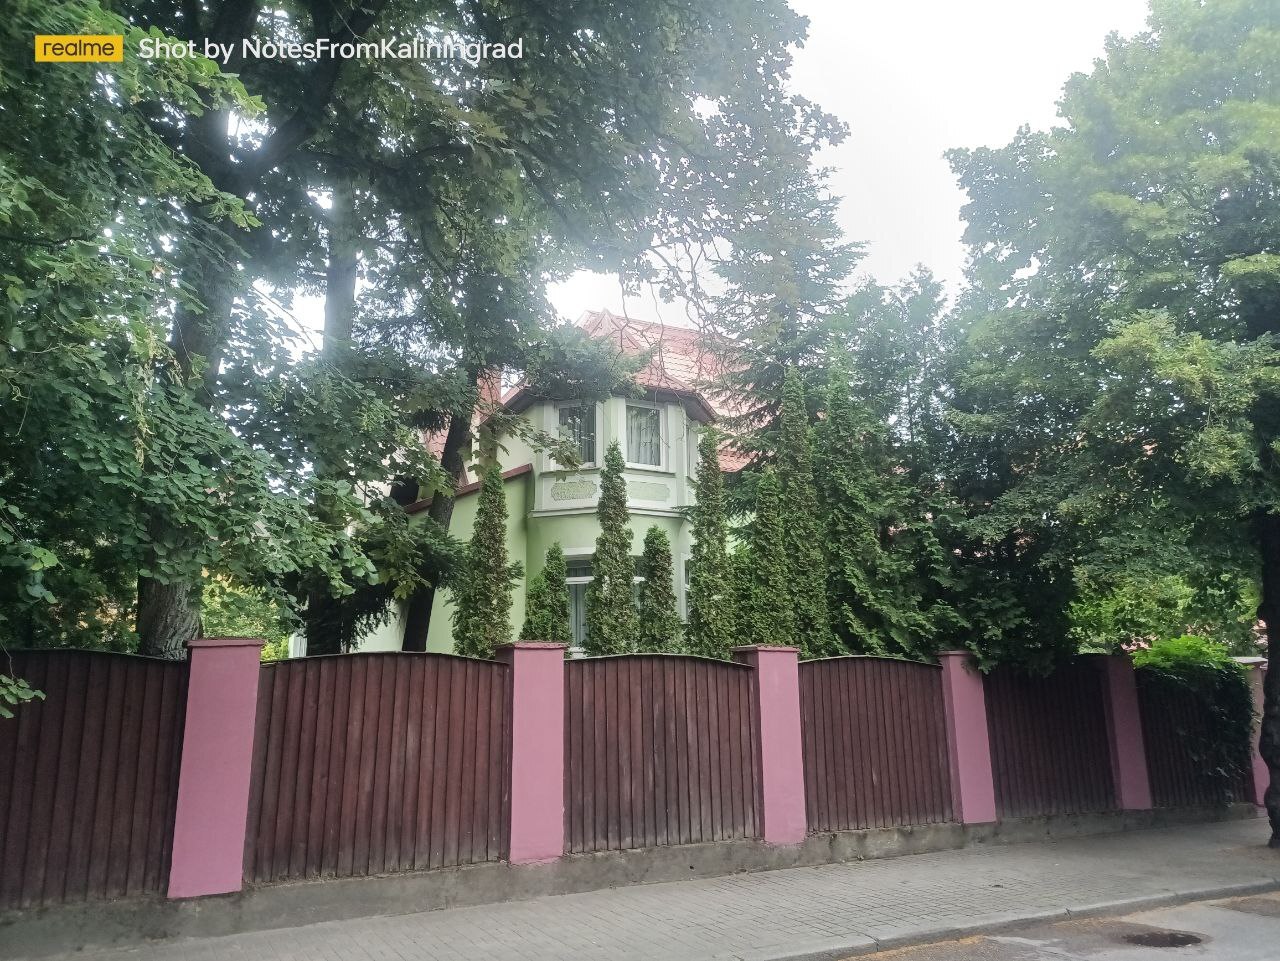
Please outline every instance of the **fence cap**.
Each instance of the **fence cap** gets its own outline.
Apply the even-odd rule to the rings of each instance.
[[[234,637],[200,637],[188,641],[186,645],[188,649],[234,647],[252,647],[263,648],[267,641],[262,638]]]
[[[799,652],[798,647],[783,645],[742,645],[735,646],[730,649],[733,653],[744,652],[764,651],[773,652]]]
[[[1259,656],[1242,656],[1232,658],[1239,664],[1247,666],[1258,666],[1267,664],[1267,659]]]
[[[558,642],[549,642],[522,640],[496,646],[497,651],[507,650],[538,649],[554,649],[565,650],[569,647],[566,643]]]

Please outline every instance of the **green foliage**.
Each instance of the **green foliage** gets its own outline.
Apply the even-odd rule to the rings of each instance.
[[[235,76],[221,75],[207,60],[126,60],[120,64],[34,64],[30,55],[32,33],[122,33],[132,49],[142,32],[92,1],[44,4],[21,0],[0,26],[0,112],[26,135],[0,143],[0,346],[0,402],[6,414],[0,469],[0,634],[30,646],[135,647],[138,582],[178,589],[193,604],[204,577],[229,577],[269,594],[273,604],[300,603],[293,586],[304,577],[341,596],[376,573],[352,535],[373,520],[361,484],[418,445],[396,417],[330,400],[362,393],[293,361],[292,340],[252,297],[213,359],[187,356],[196,328],[174,336],[174,317],[208,315],[213,291],[197,289],[195,262],[210,267],[228,257],[257,218],[190,159],[205,152],[173,150],[170,124],[187,129],[232,113],[250,120],[263,109]],[[312,469],[321,445],[374,437],[355,457],[362,469],[320,477]],[[146,652],[179,657],[199,619],[175,619],[173,634],[143,647]],[[215,398],[208,391],[215,368],[224,376]],[[317,500],[332,505],[324,519],[312,510]]]
[[[526,617],[519,636],[524,640],[558,642],[568,644],[572,642],[572,631],[569,594],[566,582],[567,568],[565,556],[558,541],[547,550],[544,566],[530,581],[526,601]]]
[[[803,383],[793,368],[787,368],[784,378],[777,447],[777,480],[781,494],[781,522],[788,568],[787,589],[797,644],[807,657],[829,656],[838,652],[831,630],[826,593],[827,563],[813,471],[809,418]]]
[[[636,650],[653,653],[674,652],[679,649],[681,626],[674,584],[674,568],[670,543],[665,531],[655,525],[648,529],[644,538],[639,573],[642,579],[637,602],[638,625]]]
[[[165,313],[174,301],[189,301],[191,292],[177,282],[170,241],[194,239],[192,229],[177,211],[184,204],[203,205],[215,219],[248,225],[241,202],[217,189],[190,160],[176,153],[148,126],[146,103],[167,99],[178,118],[211,108],[256,111],[239,82],[186,61],[48,65],[31,61],[33,33],[123,33],[131,46],[140,33],[93,1],[41,4],[18,0],[0,25],[0,114],[24,135],[0,142],[0,393],[4,429],[0,467],[0,635],[29,646],[72,645],[126,647],[132,643],[131,598],[135,571],[149,568],[164,576],[199,569],[205,561],[226,567],[263,564],[266,541],[306,531],[296,507],[265,498],[264,459],[227,434],[224,424],[194,403],[185,385],[160,386],[174,359],[166,346]],[[151,536],[141,505],[159,513],[189,512],[206,541],[192,554]],[[200,457],[226,455],[225,471],[214,473]],[[153,474],[145,465],[154,461],[164,468]]]
[[[1179,576],[1197,585],[1225,577],[1246,584],[1256,580],[1276,498],[1272,444],[1280,424],[1274,341],[1280,282],[1270,255],[1280,218],[1280,156],[1275,149],[1277,14],[1273,4],[1254,0],[1217,0],[1204,4],[1157,4],[1149,32],[1129,40],[1113,39],[1093,72],[1072,77],[1060,105],[1061,123],[1045,133],[1022,130],[1005,148],[952,152],[951,161],[969,195],[964,236],[975,255],[957,325],[962,334],[953,419],[967,450],[961,482],[973,511],[969,534],[1033,571],[1007,600],[1043,640],[1027,639],[1023,630],[1005,631],[991,650],[1000,652],[1059,636],[1078,588]],[[1228,596],[1211,621],[1231,622],[1235,602]],[[1263,590],[1263,611],[1277,609]]]
[[[687,599],[688,619],[685,634],[685,647],[689,653],[710,657],[725,657],[736,642],[733,579],[727,549],[728,528],[724,502],[723,478],[719,458],[719,435],[709,427],[703,427],[699,442],[699,455],[695,483],[695,503],[689,510],[692,526],[691,567]]]
[[[619,271],[628,285],[654,279],[670,290],[702,290],[695,273],[725,238],[734,252],[726,271],[740,313],[765,304],[770,324],[787,312],[788,282],[812,302],[807,281],[837,241],[834,206],[809,172],[815,151],[842,136],[837,123],[785,88],[792,49],[804,39],[805,21],[781,0],[700,0],[676,6],[615,0],[566,8],[526,0],[499,12],[483,4],[312,4],[283,0],[269,17],[233,0],[174,3],[14,0],[0,29],[0,115],[21,135],[0,144],[0,399],[11,427],[0,459],[1,632],[48,644],[106,644],[174,655],[196,625],[203,577],[231,577],[306,615],[308,637],[336,650],[392,600],[429,594],[456,568],[447,538],[449,481],[416,442],[415,428],[473,423],[476,376],[489,369],[524,373],[539,391],[610,390],[618,372],[553,320],[545,285],[579,267]],[[31,61],[32,33],[123,33],[131,50],[142,36],[284,42],[348,36],[449,36],[469,43],[514,29],[527,39],[525,59],[495,63],[244,59],[225,68],[201,58],[48,67]],[[377,503],[382,482],[403,476],[433,495],[438,529],[415,541]],[[326,327],[317,350],[308,350],[288,317],[296,294],[325,296]],[[753,288],[767,258],[775,274]]]
[[[749,544],[739,544],[729,556],[733,620],[733,635],[737,640],[733,643],[746,643],[740,639],[749,635],[753,609],[752,596],[755,567]]]
[[[815,427],[815,468],[827,558],[826,593],[832,628],[842,649],[858,653],[920,657],[931,652],[948,607],[927,600],[930,572],[943,567],[931,523],[913,513],[915,502],[907,473],[899,469],[887,426],[854,397],[846,369],[838,365],[831,370],[823,419]]]
[[[845,240],[836,219],[839,200],[828,188],[814,152],[824,144],[838,144],[845,136],[844,128],[809,102],[796,102],[784,111],[785,116],[808,129],[806,137],[770,137],[758,170],[731,171],[738,183],[732,201],[735,216],[740,208],[746,216],[734,234],[732,248],[727,257],[713,257],[721,291],[713,300],[705,320],[724,335],[731,360],[727,379],[740,405],[730,425],[739,432],[738,442],[761,457],[775,447],[786,376],[818,376],[840,332],[845,280],[861,257],[861,247]],[[773,108],[752,106],[727,119],[731,123],[775,131],[781,115]]]
[[[290,635],[298,627],[289,610],[259,590],[241,585],[225,577],[213,577],[206,585],[202,601],[202,628],[206,637],[244,637],[261,638],[266,641],[262,654],[262,660],[276,660],[288,657]]]
[[[455,653],[472,657],[491,658],[498,647],[511,640],[510,612],[513,585],[521,576],[520,564],[509,564],[506,541],[508,517],[504,482],[498,465],[490,463],[480,467],[481,486],[478,495],[477,511],[463,569],[454,584],[453,636]]]
[[[1225,647],[1204,637],[1192,635],[1183,635],[1175,637],[1158,640],[1146,647],[1137,649],[1133,655],[1134,665],[1154,668],[1188,677],[1202,674],[1206,676],[1225,670],[1242,674],[1242,668],[1232,657]]]
[[[1206,723],[1178,728],[1177,733],[1186,745],[1200,772],[1215,785],[1223,802],[1245,800],[1231,795],[1231,786],[1249,770],[1254,712],[1251,692],[1244,668],[1232,659],[1228,650],[1222,645],[1194,635],[1185,635],[1155,642],[1148,648],[1135,651],[1134,664],[1142,671],[1142,683],[1189,697]]]
[[[606,450],[600,475],[600,493],[597,511],[600,529],[595,546],[592,579],[587,588],[585,599],[587,630],[584,647],[588,654],[601,655],[628,653],[636,649],[638,630],[634,594],[635,565],[631,553],[633,535],[629,525],[623,456],[618,441],[613,441]]]
[[[43,692],[32,689],[24,679],[14,677],[10,674],[0,674],[0,719],[14,719],[14,709],[25,703],[35,699],[43,700],[45,696]]]
[[[752,568],[749,609],[741,616],[744,644],[798,646],[808,655],[803,646],[805,639],[798,634],[796,610],[793,602],[792,583],[796,573],[792,558],[788,556],[786,532],[783,526],[782,489],[773,468],[766,468],[756,487],[755,515],[751,525],[750,554]]]
[[[1173,575],[1126,579],[1103,585],[1087,581],[1079,585],[1079,594],[1068,610],[1071,636],[1080,650],[1104,653],[1190,632],[1211,637],[1235,653],[1245,655],[1258,653],[1254,630],[1258,602],[1254,585],[1237,578],[1223,577],[1204,584],[1194,584],[1186,577]]]

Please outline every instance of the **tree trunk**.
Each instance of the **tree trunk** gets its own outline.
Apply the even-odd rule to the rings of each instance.
[[[186,657],[186,643],[202,634],[199,614],[200,586],[198,581],[181,580],[166,584],[147,578],[140,578],[138,588],[137,628],[140,638],[139,654],[181,661]]]
[[[346,373],[351,348],[355,311],[358,264],[358,224],[355,212],[355,191],[350,173],[339,169],[334,178],[332,204],[328,219],[328,254],[326,276],[325,318],[321,355],[326,364],[339,373]],[[338,607],[340,603],[322,587],[313,587],[308,593],[305,623],[307,656],[338,654],[343,650],[342,621]],[[317,517],[334,526],[341,522],[329,500],[321,495],[315,505]],[[315,469],[318,479],[330,476],[332,471],[322,455],[316,454]]]
[[[408,652],[422,652],[426,650],[426,643],[436,592],[435,584],[428,584],[416,591],[407,601],[405,631],[401,649]],[[463,471],[463,454],[469,440],[474,409],[473,405],[464,411],[455,412],[451,417],[440,459],[442,469],[457,483],[461,478]],[[428,517],[448,532],[456,499],[452,494],[436,493],[428,509]]]
[[[326,58],[316,65],[293,113],[278,124],[256,153],[231,163],[226,109],[210,109],[190,120],[181,145],[217,188],[241,197],[249,196],[267,172],[279,165],[311,139],[324,122],[344,63],[340,58]],[[183,367],[189,372],[196,357],[204,358],[203,378],[209,405],[214,403],[227,332],[227,324],[237,278],[234,256],[230,264],[205,250],[184,266],[184,280],[206,308],[203,312],[179,306],[170,344]],[[193,635],[190,628],[199,623],[200,578],[169,584],[139,577],[137,629],[142,653],[178,651]],[[257,0],[239,0],[212,5],[207,17],[201,17],[196,4],[193,15],[182,20],[190,40],[206,36],[221,43],[236,43],[253,33],[262,4]],[[345,39],[357,39],[372,29],[388,0],[365,0],[344,17],[336,12],[318,27],[318,34],[331,35],[336,31]],[[234,247],[219,226],[211,225],[210,237],[221,237]],[[235,71],[241,58],[234,58],[228,67]]]
[[[1262,560],[1262,597],[1258,614],[1266,626],[1268,642],[1268,660],[1264,690],[1264,703],[1260,728],[1259,750],[1269,772],[1269,784],[1265,793],[1265,803],[1272,831],[1269,847],[1280,848],[1280,515],[1262,512],[1255,517],[1255,530]]]
[[[233,300],[234,266],[240,252],[231,239],[209,224],[210,248],[191,256],[184,269],[203,306],[203,310],[184,305],[178,307],[169,344],[184,380],[201,369],[203,392],[198,401],[212,409],[215,402],[219,370],[225,348],[226,328]],[[184,577],[172,574],[167,582],[139,576],[136,628],[139,636],[139,653],[150,656],[180,659],[185,657],[185,644],[199,634],[201,583],[198,573]],[[169,516],[153,513],[149,521],[150,541],[191,545],[191,533]],[[215,243],[214,237],[222,237],[222,243]]]

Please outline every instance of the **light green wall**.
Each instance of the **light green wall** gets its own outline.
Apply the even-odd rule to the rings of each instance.
[[[508,517],[506,544],[510,561],[526,564],[528,535],[527,528],[532,475],[526,474],[509,480],[505,483]],[[446,590],[439,594],[433,607],[427,640],[427,651],[446,653],[452,651],[452,618],[454,607],[451,592]],[[471,493],[458,499],[455,504],[450,530],[455,537],[464,542],[469,541],[474,524],[478,502],[478,493]],[[525,579],[521,578],[514,583],[510,616],[512,640],[517,637],[525,615]]]
[[[532,463],[534,471],[506,481],[508,516],[507,545],[510,559],[524,564],[525,577],[514,585],[511,618],[512,638],[517,637],[525,615],[527,578],[543,569],[546,550],[558,541],[568,557],[592,555],[598,531],[595,504],[598,494],[598,468],[563,471],[544,453],[535,451],[519,437],[502,437],[497,455],[503,471]],[[648,499],[629,495],[634,555],[639,556],[646,530],[656,524],[666,532],[672,545],[676,586],[683,612],[684,567],[691,548],[690,527],[680,512],[693,502],[693,477],[698,423],[692,420],[680,404],[664,404],[666,450],[662,468],[628,467],[625,474],[630,493],[647,492]],[[608,444],[615,439],[625,444],[625,398],[611,398],[598,405],[597,450],[601,459]],[[437,595],[428,634],[428,651],[451,652],[453,602],[448,590]],[[403,635],[403,610],[398,608],[394,617],[365,639],[360,651],[399,650]],[[449,531],[463,543],[470,539],[478,501],[476,492],[458,498]],[[535,404],[524,416],[536,427],[552,433],[558,428],[554,403]],[[593,492],[574,501],[556,496],[564,484],[590,484]]]

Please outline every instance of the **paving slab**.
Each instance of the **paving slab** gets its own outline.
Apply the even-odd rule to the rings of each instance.
[[[309,961],[336,957],[347,961],[595,961],[830,961],[890,948],[1021,925],[1152,909],[1201,898],[1251,895],[1280,888],[1280,852],[1265,848],[1268,830],[1264,819],[1185,825],[1111,835],[1005,845],[982,844],[959,850],[686,881],[641,885],[500,904],[316,924],[208,938],[176,940],[59,956],[66,961]]]

